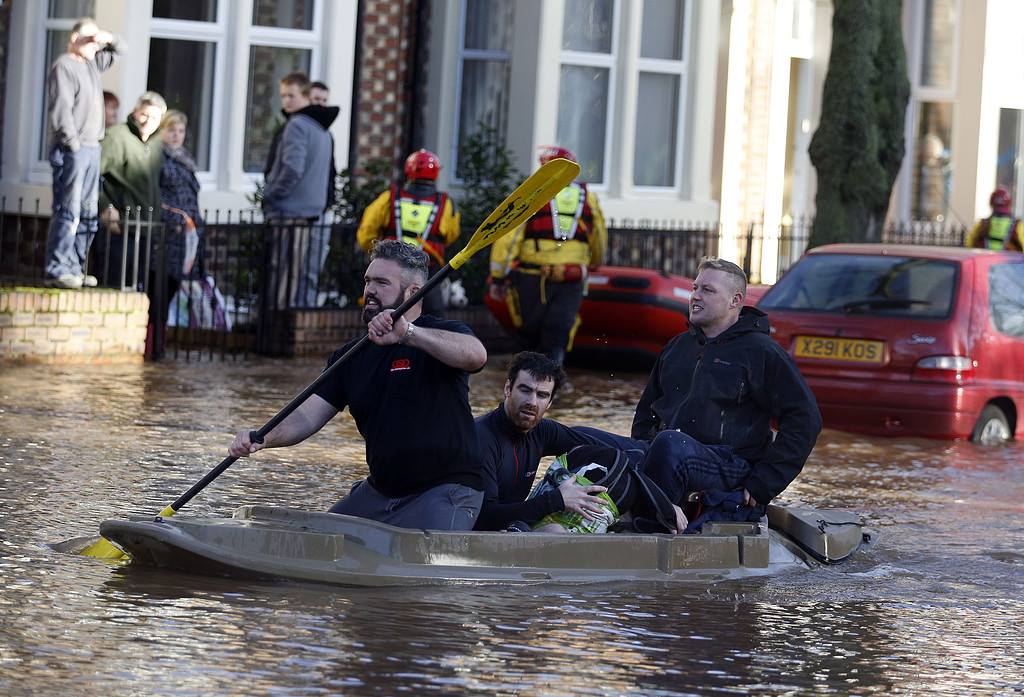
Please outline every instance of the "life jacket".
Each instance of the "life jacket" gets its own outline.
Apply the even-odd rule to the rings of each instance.
[[[392,204],[388,225],[392,238],[398,238],[418,248],[424,248],[433,259],[443,264],[444,260],[445,241],[440,232],[441,219],[449,196],[443,192],[437,192],[428,196],[419,196],[407,190],[392,186],[391,191]]]
[[[990,250],[1003,250],[1010,249],[1014,241],[1018,219],[1000,215],[994,215],[983,222],[983,230],[984,234],[980,239],[983,247]]]
[[[592,228],[592,212],[587,201],[587,189],[585,184],[573,183],[561,190],[549,204],[529,219],[525,225],[524,236],[524,244],[533,239],[535,246],[538,240],[552,240],[559,242],[573,241],[588,244]]]

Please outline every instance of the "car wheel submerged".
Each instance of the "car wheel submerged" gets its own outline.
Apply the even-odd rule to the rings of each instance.
[[[1009,441],[1012,436],[1007,418],[1001,409],[995,405],[989,404],[983,410],[972,432],[971,440],[982,445],[999,445]]]

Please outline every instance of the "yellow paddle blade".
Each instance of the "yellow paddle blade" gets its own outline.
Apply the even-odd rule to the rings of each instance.
[[[108,560],[120,560],[129,557],[126,553],[104,538],[101,537],[78,552],[79,555]],[[170,517],[174,515],[175,511],[171,506],[167,506],[158,514],[163,517]]]
[[[82,549],[79,553],[80,555],[109,560],[118,560],[126,558],[127,554],[102,537],[95,542]]]
[[[453,269],[457,269],[464,264],[478,251],[519,226],[544,205],[553,199],[555,195],[575,179],[580,169],[578,164],[565,159],[555,158],[543,165],[510,194],[481,224],[467,244],[449,263]]]

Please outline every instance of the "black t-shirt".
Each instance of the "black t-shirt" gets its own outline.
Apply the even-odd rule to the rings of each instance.
[[[368,342],[320,385],[315,393],[340,411],[347,406],[366,442],[366,457],[370,473],[368,480],[384,496],[399,497],[419,493],[443,483],[458,483],[482,491],[478,442],[468,396],[469,384],[468,372],[444,364],[423,351],[402,344],[381,346]],[[472,331],[464,323],[423,315],[413,322],[418,328],[437,329],[471,335]],[[359,340],[353,340],[333,353],[327,362],[329,366]]]

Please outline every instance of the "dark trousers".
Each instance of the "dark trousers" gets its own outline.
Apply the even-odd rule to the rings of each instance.
[[[750,464],[734,454],[730,445],[705,445],[683,432],[666,430],[658,433],[648,448],[643,471],[677,504],[683,503],[688,492],[712,490],[730,491],[741,488],[751,469]]]
[[[512,274],[512,282],[523,323],[517,328],[521,350],[534,350],[544,354],[560,364],[564,361],[571,335],[583,299],[583,282],[554,282],[539,275],[516,272]]]
[[[55,145],[50,148],[49,159],[53,172],[53,212],[49,227],[46,249],[45,274],[54,278],[64,275],[80,276],[84,274],[87,254],[98,227],[98,195],[100,146],[81,146],[77,152],[60,145]]]

